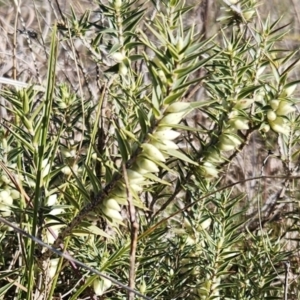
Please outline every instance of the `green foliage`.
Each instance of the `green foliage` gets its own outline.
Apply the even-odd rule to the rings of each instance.
[[[100,1],[94,10],[86,10],[81,16],[74,7],[52,29],[50,46],[43,44],[48,49],[46,82],[42,84],[1,89],[1,95],[6,101],[7,120],[1,120],[0,151],[1,162],[0,185],[0,215],[42,241],[64,250],[88,266],[99,270],[124,285],[128,284],[149,299],[282,299],[284,292],[283,284],[284,262],[295,260],[299,237],[297,209],[282,217],[276,208],[282,201],[295,202],[299,193],[291,187],[297,183],[299,127],[295,93],[299,81],[292,76],[298,62],[297,52],[284,49],[280,45],[287,27],[278,21],[257,19],[257,6],[254,0],[223,1],[218,33],[206,40],[188,20],[193,7],[180,0],[143,3],[133,0]],[[127,291],[116,286],[110,280],[80,269],[33,240],[17,234],[8,225],[1,225],[0,296],[21,299],[53,299],[67,294],[69,300],[90,297],[125,299]],[[258,180],[262,185],[267,177],[248,178],[233,166],[244,153],[250,155],[247,146],[253,135],[262,143],[277,137],[278,142],[269,142],[275,148],[277,143],[280,150],[282,189],[273,192],[270,199],[265,199],[264,193],[252,194],[241,192],[241,185]],[[73,72],[78,76],[61,79],[59,67],[63,48],[74,61]],[[94,66],[97,71],[97,80],[92,82],[87,70]],[[291,284],[290,299],[295,299],[298,283]],[[257,168],[263,171],[268,158]],[[284,218],[281,225],[277,217]]]

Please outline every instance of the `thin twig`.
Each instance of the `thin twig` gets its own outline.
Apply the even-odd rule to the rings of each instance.
[[[299,5],[297,5],[295,0],[292,0],[292,5],[293,3],[294,10],[296,14],[298,25],[300,22],[300,14],[298,9]]]
[[[0,77],[0,83],[3,84],[11,85],[17,88],[28,88],[31,84],[16,80],[3,77]],[[34,90],[42,92],[45,92],[45,88],[43,86],[39,85],[34,85],[33,88]]]
[[[26,25],[21,13],[20,2],[19,4],[18,0],[14,0],[15,8],[16,6],[17,13],[19,16],[21,24],[24,30],[20,31],[26,35],[26,37],[29,49],[31,53],[32,58],[36,73],[36,77],[39,83],[41,83],[41,80],[39,71],[35,55],[33,51],[31,39],[29,32],[26,27]]]
[[[288,300],[288,279],[290,266],[290,262],[289,261],[285,261],[283,262],[285,269],[285,273],[284,290],[284,296],[283,300]]]
[[[16,14],[15,17],[14,27],[13,42],[13,49],[12,53],[13,63],[13,79],[16,80],[17,78],[17,60],[16,55],[17,57],[17,34],[18,18],[18,14]]]
[[[137,247],[138,229],[138,223],[137,223],[135,207],[134,207],[132,199],[132,195],[130,191],[130,187],[125,163],[124,162],[122,166],[123,168],[123,174],[126,187],[127,198],[129,210],[130,225],[131,233],[130,255],[130,260],[129,281],[129,286],[133,291],[135,287],[135,269],[136,251]],[[133,300],[135,296],[135,294],[131,291],[129,291],[128,296],[128,300]]]

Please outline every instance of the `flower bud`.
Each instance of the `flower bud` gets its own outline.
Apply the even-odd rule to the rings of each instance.
[[[126,65],[122,62],[120,63],[119,64],[119,74],[123,75],[123,76],[127,75],[128,71],[128,69]]]
[[[182,37],[180,36],[179,35],[176,45],[177,50],[180,51],[183,49],[184,42]]]
[[[269,123],[272,130],[278,133],[283,133],[281,134],[289,135],[290,129],[289,125],[287,124],[285,119],[281,117],[277,117],[274,121],[270,121]]]
[[[0,190],[0,202],[7,204],[7,200],[7,199],[11,198],[10,196],[10,192],[6,190],[2,190],[1,192]],[[13,203],[11,202],[12,203],[8,203],[10,205]]]
[[[235,109],[240,110],[248,108],[254,101],[254,99],[241,99],[243,100],[238,100],[235,105],[234,108]]]
[[[54,258],[56,259],[51,259],[50,262],[49,270],[48,271],[48,275],[50,279],[51,277],[51,279],[55,276],[57,269],[58,264],[59,262],[59,258]]]
[[[137,172],[133,170],[129,170],[131,169],[127,170],[127,174],[130,184],[140,184],[145,181],[144,176]]]
[[[255,10],[247,10],[249,11],[245,11],[243,14],[243,18],[244,17],[246,21],[250,21],[250,20],[253,16],[255,12]]]
[[[208,218],[202,222],[201,223],[197,228],[197,231],[204,230],[208,228],[211,224],[212,220],[211,218]]]
[[[2,137],[1,141],[1,145],[3,150],[8,150],[8,146],[7,139],[3,137]]]
[[[117,198],[126,198],[127,196],[126,190],[124,184],[120,182],[120,184],[114,188],[111,192],[112,196],[113,195],[112,199],[113,198],[118,202],[120,203]]]
[[[177,144],[169,140],[166,140],[157,142],[155,141],[151,142],[152,144],[160,150],[169,150],[173,149],[175,150],[179,148]]]
[[[72,174],[71,168],[68,166],[66,166],[62,168],[61,171],[63,174],[67,176]]]
[[[274,121],[277,117],[276,113],[272,110],[268,110],[267,113],[267,119],[270,121]]]
[[[21,198],[20,197],[20,192],[14,189],[10,191],[10,196],[11,196],[13,200]]]
[[[221,151],[225,151],[225,152],[234,150],[237,147],[230,141],[226,140],[226,142],[222,140],[222,142],[221,140],[218,144],[218,146]]]
[[[11,209],[5,205],[1,204],[0,205],[0,216],[5,217],[9,217],[11,214]]]
[[[212,163],[208,162],[204,162],[203,167],[202,165],[202,169],[203,171],[205,176],[212,177],[217,177],[218,175],[218,170],[216,168]]]
[[[165,73],[164,74],[163,70],[159,69],[157,72],[158,76],[162,83],[166,84],[167,83],[167,79]]]
[[[277,99],[272,100],[270,101],[270,105],[274,111],[276,111],[279,105],[280,101]]]
[[[146,143],[145,143],[141,145],[142,150],[143,148],[143,154],[144,152],[146,156],[151,159],[151,158],[155,160],[164,162],[166,161],[164,156],[159,149],[152,144]],[[161,131],[164,132],[169,132],[167,131]]]
[[[116,52],[112,54],[111,57],[113,59],[117,62],[122,62],[125,58],[125,56],[120,52]]]
[[[224,158],[222,158],[221,154],[216,150],[212,150],[211,152],[210,150],[205,158],[205,162],[206,161],[213,163],[217,163],[216,164],[224,162]]]
[[[260,130],[266,133],[270,130],[270,126],[267,124],[262,124],[262,127],[261,125]]]
[[[230,134],[223,134],[220,136],[219,145],[219,149],[225,151],[229,151],[233,150],[242,143],[241,142],[237,137]]]
[[[8,184],[10,183],[10,180],[8,176],[4,174],[2,174],[0,178],[1,183]]]
[[[186,102],[175,102],[168,106],[167,110],[166,111],[166,112],[171,113],[176,113],[180,112],[185,111],[190,108],[190,103]]]
[[[56,225],[48,226],[46,227],[51,228],[51,233],[47,228],[45,242],[48,244],[53,244],[56,239],[57,235],[58,237],[59,230],[65,225],[59,224],[54,224]],[[47,218],[46,223],[49,223],[53,221],[48,219]]]
[[[142,281],[139,287],[140,292],[143,294],[145,294],[147,290],[147,286],[145,281],[143,278]]]
[[[248,122],[249,124],[249,122],[250,121],[245,118],[239,116],[239,117],[234,118],[230,120],[229,124],[235,128],[235,129],[240,130],[248,130],[249,128]]]
[[[121,211],[121,207],[120,206],[116,200],[112,198],[109,198],[111,199],[104,200],[103,205],[108,208],[113,210],[120,211]]]
[[[130,184],[130,187],[134,192],[139,193],[143,191],[143,187],[141,185],[135,184]]]
[[[267,66],[263,66],[259,67],[259,68],[256,73],[257,78],[258,77],[265,71],[266,67]]]
[[[235,109],[234,109],[228,114],[228,118],[231,119],[232,119],[239,116],[239,111]]]
[[[58,107],[62,110],[66,109],[68,107],[66,103],[61,101],[58,101],[57,103]]]
[[[156,138],[163,141],[166,140],[173,140],[180,136],[182,134],[174,130],[168,129],[169,130],[157,131],[152,135]]]
[[[121,215],[117,210],[109,208],[105,206],[102,206],[101,209],[104,214],[108,217],[112,219],[114,221],[122,221],[123,219],[123,217]]]
[[[171,113],[167,114],[166,116],[162,118],[159,124],[172,125],[176,125],[181,122],[181,121],[183,117],[186,113],[186,111],[179,111],[181,112]]]
[[[295,107],[293,107],[289,101],[285,101],[284,100],[280,101],[279,105],[276,111],[276,112],[277,115],[281,115],[285,116],[290,113],[295,111]]]
[[[122,0],[114,0],[114,7],[115,9],[119,9],[122,5]]]
[[[56,204],[57,200],[57,194],[52,194],[48,197],[47,204],[48,206],[52,206]]]
[[[148,159],[141,157],[140,156],[137,160],[137,164],[140,169],[146,170],[146,171],[151,173],[155,173],[159,172],[159,169],[156,164],[152,161]]]
[[[106,290],[107,290],[111,287],[112,283],[110,280],[102,277],[103,278],[99,279],[98,278],[94,280],[93,285],[94,291],[97,296],[102,296]]]
[[[284,96],[288,97],[293,94],[297,86],[297,83],[290,83],[286,85],[283,90]]]

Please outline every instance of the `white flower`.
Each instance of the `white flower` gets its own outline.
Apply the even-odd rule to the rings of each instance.
[[[234,105],[234,109],[240,110],[241,109],[245,109],[249,107],[254,101],[254,99],[241,99],[243,100],[239,100],[237,101],[235,107]]]
[[[104,214],[108,217],[112,219],[114,221],[122,221],[123,219],[123,217],[121,215],[117,210],[109,208],[105,206],[102,206],[101,209]]]
[[[120,63],[121,62],[125,59],[125,55],[120,52],[116,52],[112,54],[111,57],[111,58],[115,60],[115,61]]]
[[[267,113],[267,119],[270,121],[274,121],[277,117],[276,113],[272,110],[268,110]]]
[[[287,84],[284,88],[283,93],[284,91],[284,96],[288,96],[287,97],[291,95],[292,95],[295,90],[297,86],[297,83],[291,83]]]
[[[95,279],[93,283],[93,285],[94,291],[97,296],[99,296],[103,295],[105,291],[111,287],[112,283],[109,279],[103,278],[99,279]]]
[[[272,130],[278,133],[283,133],[281,134],[289,135],[290,130],[290,126],[287,124],[287,120],[281,117],[277,117],[274,121],[270,121],[269,123]]]
[[[212,163],[208,162],[204,162],[203,167],[202,165],[202,170],[203,170],[205,175],[209,177],[217,177],[218,175],[218,171],[214,165]]]
[[[53,194],[48,197],[47,204],[48,206],[52,206],[56,204],[57,198],[57,194]]]
[[[236,117],[230,120],[230,125],[232,125],[235,129],[240,130],[245,130],[249,129],[249,124],[248,126],[249,120],[247,120],[247,119],[240,116],[239,116],[237,117]]]
[[[46,232],[46,237],[45,242],[48,244],[53,244],[57,237],[59,233],[59,230],[65,225],[59,224],[56,225],[48,226]],[[53,221],[48,219],[47,222],[48,223],[52,223]],[[48,229],[52,228],[51,229],[51,230]]]
[[[211,150],[213,151],[209,151],[207,157],[206,155],[205,161],[208,161],[212,163],[218,163],[216,164],[224,162],[224,158],[221,156],[220,152],[219,152],[216,150]]]
[[[109,199],[105,200],[104,199],[103,205],[108,208],[111,209],[118,211],[121,211],[121,207],[120,206],[116,200],[112,198]]]
[[[236,136],[228,133],[224,133],[220,136],[219,145],[219,149],[223,151],[229,151],[233,150],[238,146],[241,144],[241,140]]]
[[[54,258],[56,259],[51,259],[50,262],[50,266],[48,271],[48,275],[51,279],[55,276],[57,269],[58,264],[59,262],[59,258]]]
[[[281,100],[275,99],[270,101],[270,105],[274,111],[275,110],[278,108],[280,101]]]
[[[280,115],[284,115],[285,116],[290,113],[295,111],[295,107],[293,107],[291,103],[289,101],[285,101],[283,100],[281,101],[280,101],[279,105],[276,111],[276,114]]]

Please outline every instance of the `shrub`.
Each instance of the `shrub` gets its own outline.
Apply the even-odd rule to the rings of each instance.
[[[83,299],[95,297],[114,299],[133,299],[136,293],[142,299],[279,299],[286,298],[290,282],[289,299],[297,299],[298,283],[291,282],[288,271],[296,272],[298,237],[297,179],[298,159],[299,118],[294,95],[298,82],[292,74],[298,63],[297,52],[282,48],[280,43],[289,27],[269,18],[262,20],[257,14],[257,6],[254,0],[223,1],[216,34],[206,39],[189,20],[193,8],[178,0],[142,3],[130,0],[101,1],[91,10],[79,15],[74,7],[69,15],[60,14],[60,21],[51,26],[51,42],[24,28],[20,30],[30,46],[30,53],[36,57],[34,46],[41,45],[47,60],[47,73],[38,58],[33,60],[36,78],[32,81],[1,80],[14,86],[1,89],[6,116],[2,119],[1,142],[1,246],[2,256],[1,295],[7,299],[15,296],[19,299]],[[280,162],[275,174],[265,174],[272,159]],[[280,149],[278,153],[262,153],[262,148]],[[252,166],[257,152],[262,161]]]

